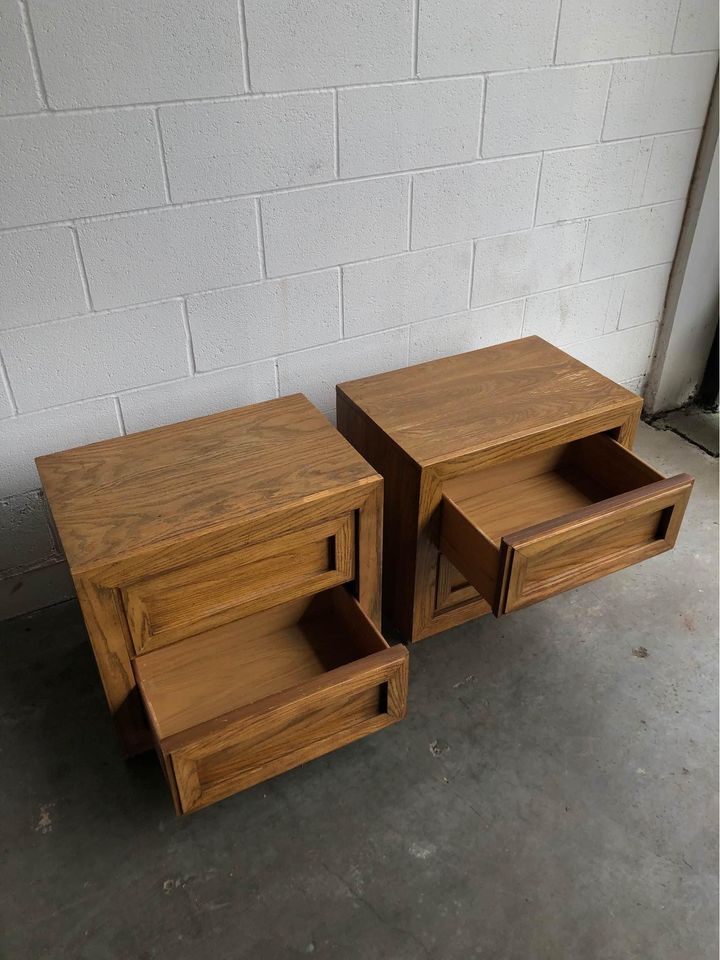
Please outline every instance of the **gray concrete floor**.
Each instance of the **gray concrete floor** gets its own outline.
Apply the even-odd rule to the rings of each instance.
[[[142,960],[152,959],[285,960],[308,956],[346,960],[630,960],[697,960],[717,957],[716,917],[717,733],[717,463],[676,435],[642,426],[638,446],[641,454],[667,472],[689,471],[698,479],[676,551],[500,621],[488,617],[425,641],[411,649],[411,705],[405,722],[185,819],[175,819],[154,756],[123,762],[118,755],[78,608],[72,602],[2,625],[0,757],[0,957],[9,959]]]
[[[706,410],[697,406],[691,405],[667,413],[653,419],[652,424],[656,429],[669,429],[717,457],[719,450],[719,428],[720,417],[717,411]]]

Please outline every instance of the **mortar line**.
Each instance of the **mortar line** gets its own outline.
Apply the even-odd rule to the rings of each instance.
[[[589,149],[598,145],[598,140],[590,143],[544,151],[538,150],[489,158],[474,158],[470,160],[362,176],[328,180],[310,184],[261,190],[245,194],[235,194],[223,197],[205,198],[188,201],[158,204],[153,206],[84,216],[66,217],[55,220],[10,225],[0,228],[0,235],[25,231],[45,229],[50,227],[102,222],[202,206],[217,205],[318,189],[387,179],[408,178],[417,173],[432,172],[443,170],[468,168],[474,165],[499,163],[531,157],[539,157],[545,153],[557,153],[570,150]],[[661,134],[604,140],[601,144],[608,145],[645,139],[649,136],[664,137],[700,131],[698,126]],[[627,210],[647,206],[655,206],[684,200],[685,196],[671,200],[625,208]]]
[[[556,20],[554,45],[552,62],[554,66],[557,62],[557,53],[559,41],[559,36],[562,10],[563,0],[559,0]]]
[[[612,143],[618,141],[607,141],[603,139],[609,104],[610,97],[614,75],[614,65],[612,65],[609,74],[608,85],[600,128],[598,143]]]
[[[31,20],[30,13],[26,0],[22,0],[20,4],[21,14],[26,41],[31,62],[31,65],[36,91],[45,110],[50,111],[47,91],[42,74],[34,31]]]
[[[357,261],[348,261],[342,264],[302,271],[275,277],[262,278],[244,283],[225,285],[204,290],[181,293],[167,297],[125,304],[62,317],[49,319],[33,323],[26,323],[4,328],[6,332],[42,327],[57,323],[68,322],[90,316],[101,317],[124,311],[139,309],[167,303],[180,303],[182,299],[241,289],[283,279],[292,279],[325,273],[336,268],[368,263],[380,262],[420,251],[410,250]],[[549,292],[575,286],[579,283],[590,283],[619,276],[624,276],[671,264],[672,260],[665,260],[640,267],[578,281],[536,292]],[[526,228],[519,231],[513,231],[496,236],[462,240],[420,248],[423,251],[440,250],[470,242],[476,245],[485,240],[492,240],[527,232],[533,228]],[[563,222],[568,223],[590,222],[592,217]],[[507,302],[500,300],[482,306]],[[557,224],[543,224],[542,228],[554,226]],[[521,299],[516,297],[509,300]]]
[[[88,277],[81,250],[77,228],[73,225],[70,229],[76,259],[87,308],[91,314],[94,310]]]
[[[60,115],[80,113],[100,113],[110,110],[131,110],[152,109],[157,106],[205,104],[223,103],[255,99],[269,99],[310,94],[328,94],[329,87],[306,87],[276,91],[251,91],[223,96],[157,100],[90,106],[47,108],[48,112]],[[411,85],[419,82],[447,82],[460,79],[469,79],[508,74],[522,74],[549,68],[545,65],[507,70],[476,71],[449,75],[438,75],[382,81],[371,83],[335,83],[336,89],[365,89],[395,85]],[[578,68],[585,65],[616,64],[682,57],[694,58],[717,54],[716,49],[708,48],[703,50],[672,54],[671,52],[651,55],[594,59],[553,65],[559,70]],[[43,111],[19,111],[19,112],[3,115],[2,119],[38,117]]]
[[[257,237],[260,266],[262,279],[267,279],[267,273],[266,256],[263,224],[262,217],[261,202],[260,198],[256,198],[254,202],[255,208]]]
[[[521,337],[525,335],[525,328],[527,307],[529,298],[526,296],[524,299],[522,313],[520,331],[521,329]]]
[[[413,78],[418,78],[418,59],[419,37],[419,6],[420,0],[414,0],[412,10],[412,24],[411,47],[411,74]]]
[[[683,0],[678,0],[678,3],[673,34],[670,46],[671,53],[674,52],[674,49],[676,38],[679,22],[680,13],[682,6]]]
[[[488,89],[489,85],[487,76],[483,77],[482,98],[482,103],[480,111],[480,115],[477,142],[477,158],[482,160],[482,154],[484,134],[485,125],[486,109],[488,94]]]
[[[122,435],[127,436],[127,430],[121,405],[120,400],[118,396],[114,396],[113,398],[118,425]]]
[[[274,373],[275,385],[276,397],[280,397],[280,385],[279,362],[279,358],[274,358]]]
[[[412,217],[413,209],[414,187],[414,177],[411,175],[409,179],[408,198],[407,225],[407,248],[408,252],[412,251]]]
[[[345,339],[344,297],[344,283],[343,266],[338,266],[338,283],[339,305],[339,323],[341,339]]]
[[[338,91],[335,87],[332,91],[333,103],[333,122],[334,144],[334,170],[336,179],[340,179],[340,153],[339,130],[339,102]]]
[[[467,306],[470,310],[472,306],[472,296],[474,281],[475,264],[476,256],[477,242],[473,239],[472,244],[470,266],[470,273],[468,285],[468,297]]]
[[[243,67],[243,80],[247,92],[252,93],[252,86],[250,74],[249,55],[249,47],[247,29],[246,14],[244,0],[238,0],[238,13],[240,33],[240,39]]]
[[[540,196],[540,192],[544,159],[545,155],[543,151],[540,160],[535,195],[535,199],[533,209],[532,226],[537,227],[537,216]]]
[[[156,134],[159,150],[164,187],[167,204],[172,204],[172,200],[166,154],[159,113],[159,107],[156,107],[153,112]]]
[[[19,411],[16,399],[10,381],[4,358],[0,351],[0,381],[4,385],[6,394],[9,400],[13,416],[19,416]]]
[[[181,300],[181,311],[186,340],[186,348],[189,370],[191,376],[195,376],[197,372],[192,333],[190,324],[186,297]]]

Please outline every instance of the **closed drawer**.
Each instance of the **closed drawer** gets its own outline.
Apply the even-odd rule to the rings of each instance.
[[[125,585],[121,592],[135,653],[142,653],[288,600],[310,594],[353,579],[355,570],[354,517],[352,513],[269,541],[201,559],[144,580]]]
[[[491,605],[498,617],[663,552],[674,545],[694,480],[684,473],[667,479],[607,435],[601,434],[559,446],[448,481],[443,491],[439,549]]]
[[[313,598],[289,602],[134,659],[134,670],[178,814],[191,812],[378,730],[402,718],[406,711],[408,655],[403,645],[390,648],[345,587],[337,587]]]

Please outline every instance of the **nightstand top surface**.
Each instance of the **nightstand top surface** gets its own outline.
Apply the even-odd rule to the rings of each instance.
[[[329,491],[377,479],[377,474],[304,396],[298,394],[40,457],[35,461],[72,571],[119,559],[125,559],[141,550],[202,531],[227,527],[236,521],[315,501]]]
[[[640,398],[540,338],[534,336],[338,385],[338,390],[395,441],[411,458],[424,467],[468,452],[487,449],[507,441],[587,418],[602,411],[630,411],[642,405]]]

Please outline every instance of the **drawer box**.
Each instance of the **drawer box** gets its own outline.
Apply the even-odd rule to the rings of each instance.
[[[132,663],[178,813],[190,812],[394,723],[405,715],[407,693],[407,650],[400,645],[391,649],[345,587],[337,587],[314,597],[284,604],[136,658]]]
[[[595,435],[450,480],[443,489],[439,547],[500,616],[668,550],[674,545],[693,482],[686,473],[667,479],[607,435]]]
[[[308,595],[336,584],[352,580],[354,576],[354,516],[349,515],[272,540],[187,564],[154,577],[125,585],[121,590],[135,653],[139,654],[290,599]]]

